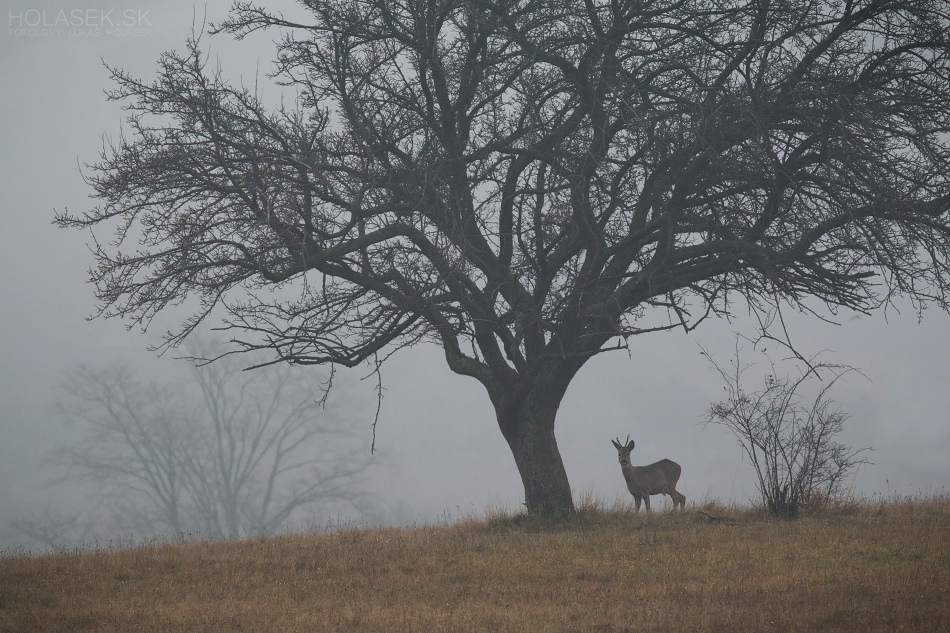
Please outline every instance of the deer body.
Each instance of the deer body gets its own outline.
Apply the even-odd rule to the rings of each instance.
[[[657,494],[666,494],[673,500],[674,508],[679,507],[685,509],[685,496],[678,492],[675,488],[681,473],[681,466],[670,459],[664,459],[646,466],[633,466],[630,461],[630,453],[636,444],[631,439],[625,446],[617,440],[611,441],[618,450],[618,457],[627,486],[635,501],[636,510],[640,511],[641,501],[646,505],[646,510],[650,512],[650,496]]]

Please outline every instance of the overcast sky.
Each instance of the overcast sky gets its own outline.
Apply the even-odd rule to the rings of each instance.
[[[101,367],[113,362],[129,363],[150,376],[170,375],[183,368],[146,350],[162,330],[160,322],[153,332],[127,331],[119,321],[85,320],[94,310],[93,288],[86,281],[92,259],[87,249],[88,234],[57,229],[51,223],[55,210],[81,211],[92,205],[80,174],[81,164],[96,161],[102,134],[118,135],[124,117],[118,104],[106,102],[103,91],[110,87],[103,61],[149,79],[161,52],[182,47],[193,26],[194,6],[181,2],[142,2],[126,4],[28,1],[6,3],[0,37],[0,331],[0,523],[60,499],[46,487],[41,461],[51,448],[69,437],[51,408],[64,373],[82,363]],[[708,323],[689,335],[679,332],[647,335],[631,342],[631,351],[603,355],[589,363],[574,382],[559,412],[557,434],[573,488],[610,500],[627,495],[610,438],[630,434],[636,441],[635,464],[669,457],[683,465],[680,489],[691,500],[748,501],[754,494],[752,470],[725,429],[702,426],[703,414],[722,389],[698,348],[701,343],[725,363],[734,345],[733,331],[749,333],[747,319]],[[932,308],[920,322],[910,307],[868,317],[840,316],[838,326],[799,316],[789,316],[790,332],[799,349],[809,355],[826,349],[824,359],[861,368],[868,380],[854,376],[836,391],[835,397],[852,416],[844,440],[852,446],[876,448],[852,482],[859,496],[947,493],[950,470],[950,317]],[[422,347],[399,353],[383,371],[385,396],[375,445],[390,464],[377,486],[388,505],[420,520],[482,512],[489,504],[516,508],[524,496],[520,480],[483,388],[471,379],[451,374],[439,349]],[[276,32],[236,42],[223,35],[206,40],[228,76],[247,78],[269,69]],[[369,448],[373,385],[353,374],[356,420]],[[208,20],[222,20],[228,4],[208,5]],[[55,24],[59,10],[65,10],[71,24]]]

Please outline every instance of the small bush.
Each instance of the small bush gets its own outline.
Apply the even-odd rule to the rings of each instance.
[[[845,483],[852,470],[866,461],[860,457],[867,449],[854,450],[835,440],[848,417],[829,396],[831,390],[844,375],[855,370],[844,366],[810,362],[799,377],[778,377],[774,363],[761,388],[747,389],[743,376],[751,366],[741,364],[739,346],[728,372],[709,358],[725,383],[726,398],[710,406],[707,422],[723,426],[732,432],[749,458],[756,472],[758,489],[764,508],[777,517],[795,519],[804,510],[820,511],[845,499]],[[814,382],[827,374],[831,375],[810,397],[806,395]]]

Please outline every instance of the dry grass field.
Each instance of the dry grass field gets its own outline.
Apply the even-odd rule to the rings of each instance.
[[[862,503],[789,522],[772,520],[752,510],[708,506],[681,513],[657,512],[650,516],[590,503],[568,524],[539,524],[526,517],[497,516],[442,526],[405,529],[353,529],[330,534],[293,535],[240,541],[157,544],[121,550],[27,556],[7,554],[0,559],[0,631],[172,631],[203,632],[264,631],[618,631],[950,631],[950,499]],[[711,522],[700,510],[734,521]]]

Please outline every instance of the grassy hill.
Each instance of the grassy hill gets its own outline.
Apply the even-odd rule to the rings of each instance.
[[[901,631],[950,631],[950,499],[900,502],[862,503],[789,522],[777,521],[748,509],[709,507],[648,515],[590,504],[571,522],[542,524],[523,516],[497,516],[444,526],[403,529],[354,529],[331,534],[292,535],[239,541],[156,544],[124,550],[0,557],[0,631],[387,631]]]

